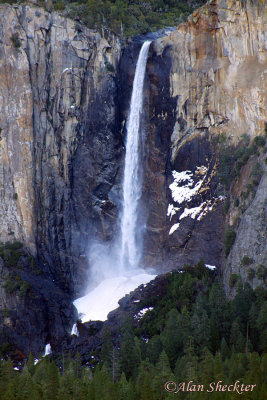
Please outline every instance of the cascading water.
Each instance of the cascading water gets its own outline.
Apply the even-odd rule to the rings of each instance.
[[[109,248],[102,244],[95,246],[93,252],[91,249],[91,280],[95,280],[95,276],[102,279],[96,279],[98,285],[86,295],[74,301],[83,323],[89,320],[105,320],[109,312],[118,306],[118,300],[141,284],[144,284],[156,277],[137,267],[140,260],[140,247],[139,249],[137,238],[140,233],[138,226],[138,210],[142,187],[142,161],[140,156],[141,142],[140,123],[143,104],[143,90],[145,73],[150,41],[146,41],[142,46],[137,63],[132,92],[129,115],[127,123],[127,130],[126,149],[123,185],[122,211],[120,215],[120,235],[118,240],[114,244],[114,249],[119,248],[118,252],[115,251],[115,257]],[[72,333],[76,327],[74,325]]]
[[[141,196],[142,182],[142,176],[140,154],[140,141],[141,137],[140,130],[140,121],[143,104],[143,90],[145,73],[150,41],[146,41],[142,46],[138,59],[136,69],[133,85],[133,89],[131,99],[129,117],[127,123],[127,136],[123,186],[123,207],[121,221],[121,236],[120,259],[120,264],[122,269],[128,267],[132,268],[137,266],[140,259],[140,253],[137,244],[137,229],[138,207],[139,200]]]

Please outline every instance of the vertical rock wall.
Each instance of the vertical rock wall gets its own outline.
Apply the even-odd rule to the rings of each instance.
[[[2,225],[0,241],[19,239],[29,248],[32,254],[39,256],[52,274],[61,275],[60,280],[71,285],[75,277],[74,264],[82,267],[87,261],[82,257],[85,252],[90,233],[94,228],[101,231],[101,218],[113,219],[112,204],[103,204],[114,181],[118,165],[117,161],[120,155],[120,138],[118,134],[116,111],[117,88],[115,75],[120,55],[120,45],[118,40],[111,36],[105,40],[99,34],[82,27],[77,23],[36,7],[25,5],[17,7],[1,5],[0,20],[1,44],[0,81],[1,177],[0,186],[1,194],[0,213]],[[111,209],[108,217],[102,217],[104,207]]]
[[[150,264],[169,269],[187,262],[195,262],[202,259],[208,264],[226,267],[223,245],[224,225],[234,223],[223,214],[223,196],[229,196],[218,187],[218,138],[225,136],[229,145],[234,148],[240,141],[243,134],[247,134],[252,138],[258,135],[264,135],[264,125],[267,120],[266,87],[267,48],[266,35],[266,5],[264,1],[245,1],[218,0],[210,2],[197,11],[167,37],[156,40],[153,44],[148,69],[148,75],[150,91],[150,135],[149,142],[150,162],[147,174],[146,185],[151,207],[147,223],[146,256]],[[188,171],[186,176],[179,175],[175,182],[172,171],[180,172]],[[177,202],[178,194],[175,201],[175,190],[182,195]],[[167,217],[168,203],[172,210]],[[172,194],[168,186],[174,183]]]

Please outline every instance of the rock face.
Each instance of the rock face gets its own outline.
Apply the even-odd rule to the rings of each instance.
[[[86,263],[85,259],[80,257],[85,251],[89,236],[96,229],[106,236],[108,221],[104,229],[100,221],[114,218],[113,205],[106,200],[107,193],[114,184],[121,150],[116,108],[117,87],[115,83],[115,73],[120,56],[120,43],[113,37],[104,40],[100,35],[61,17],[56,13],[47,13],[42,9],[31,6],[11,7],[3,5],[0,12],[1,46],[0,82],[1,110],[0,122],[1,134],[1,197],[0,212],[2,224],[1,242],[15,238],[25,243],[32,253],[40,258],[53,275],[61,274],[62,285],[73,287],[76,273],[73,266]]]
[[[217,186],[218,153],[216,139],[225,135],[229,144],[235,146],[240,142],[242,134],[246,133],[252,138],[257,135],[264,135],[264,124],[267,119],[266,90],[267,43],[266,38],[266,6],[263,1],[249,2],[218,0],[211,1],[192,15],[186,23],[182,24],[168,36],[153,42],[148,68],[149,94],[149,113],[150,119],[148,144],[149,160],[145,186],[148,194],[150,209],[147,223],[146,250],[146,261],[152,265],[159,265],[169,269],[185,262],[196,262],[202,257],[207,264],[222,266],[226,264],[222,242],[224,231],[225,217],[222,212],[222,193]],[[181,180],[176,186],[176,196],[171,195],[169,186],[173,181],[172,171],[187,171],[191,171],[193,182],[189,179]],[[247,234],[247,238],[256,236],[255,225],[251,224]],[[166,217],[168,202],[173,211]],[[197,167],[202,167],[202,177],[198,173]],[[237,246],[237,253],[242,249]]]
[[[77,317],[71,304],[74,294],[84,284],[87,271],[86,253],[89,240],[97,231],[99,236],[106,239],[111,236],[117,209],[107,196],[113,186],[114,193],[121,152],[121,140],[118,125],[116,73],[120,56],[120,42],[114,37],[102,38],[100,34],[89,30],[72,21],[37,7],[27,5],[17,6],[0,5],[0,189],[1,193],[0,212],[1,225],[0,242],[19,240],[24,243],[29,255],[34,257],[42,273],[37,278],[27,273],[23,278],[30,284],[34,279],[39,307],[38,317],[34,309],[36,302],[30,299],[25,307],[15,293],[11,294],[2,289],[1,307],[17,318],[16,326],[6,318],[12,329],[6,329],[6,336],[1,341],[10,341],[27,353],[31,347],[36,354],[50,337],[61,337]],[[2,269],[1,284],[5,284],[10,268],[7,261]],[[23,326],[23,336],[18,326],[21,322]],[[23,268],[27,270],[29,266],[25,261]],[[16,331],[16,338],[11,331]]]
[[[70,303],[86,282],[88,266],[88,245],[96,238],[109,243],[116,234],[123,163],[125,127],[135,67],[141,43],[129,42],[122,50],[120,41],[111,35],[107,38],[55,13],[49,13],[33,5],[0,5],[0,213],[1,223],[0,242],[23,241],[25,253],[12,271],[5,252],[0,256],[1,278],[1,319],[7,336],[0,341],[13,341],[17,347],[27,353],[31,347],[37,354],[50,339],[52,347],[58,348],[60,341],[77,317]],[[147,66],[143,122],[144,146],[144,187],[141,201],[142,215],[145,225],[143,265],[164,272],[188,263],[196,264],[202,258],[205,263],[221,267],[227,290],[230,273],[240,273],[243,279],[247,279],[247,268],[240,270],[244,253],[253,259],[254,270],[265,262],[264,251],[266,216],[266,169],[263,152],[258,157],[263,173],[253,201],[238,216],[238,225],[231,196],[235,192],[241,194],[252,166],[244,166],[229,195],[218,183],[217,171],[219,163],[218,138],[224,137],[233,148],[239,144],[242,134],[246,133],[252,138],[263,133],[267,119],[266,86],[267,57],[266,16],[264,1],[213,0],[197,11],[167,37],[159,38],[151,44]],[[9,276],[30,284],[33,292],[26,286],[26,296],[22,305],[17,292],[7,293],[6,282]],[[226,260],[223,242],[226,223],[232,225],[236,232],[236,241]],[[224,196],[230,197],[230,208],[227,214],[223,213]],[[38,268],[32,269],[27,257],[33,257]],[[252,283],[256,286],[262,282],[256,277]],[[39,305],[38,314],[33,310],[37,301]],[[35,326],[33,336],[29,326]]]

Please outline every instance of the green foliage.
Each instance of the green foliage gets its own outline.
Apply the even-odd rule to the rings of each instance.
[[[230,288],[233,288],[236,284],[238,281],[238,275],[236,274],[231,274],[229,280],[229,284]]]
[[[13,199],[16,200],[18,200],[18,194],[16,193],[13,194]]]
[[[107,328],[104,335],[99,365],[92,369],[82,365],[78,354],[72,359],[64,357],[64,368],[61,360],[57,357],[57,366],[51,358],[46,357],[34,365],[34,357],[30,355],[21,372],[14,371],[11,360],[0,360],[0,400],[7,400],[129,400],[169,400],[175,397],[179,398],[205,400],[207,396],[206,392],[191,393],[169,394],[165,392],[164,386],[167,381],[182,382],[191,380],[206,385],[213,381],[221,381],[231,384],[237,380],[258,385],[252,393],[243,393],[243,398],[265,400],[267,360],[266,354],[267,346],[267,292],[262,287],[254,290],[247,284],[237,286],[235,298],[230,301],[226,299],[222,286],[211,270],[204,271],[201,261],[196,267],[189,267],[182,273],[175,272],[170,274],[162,281],[160,290],[162,295],[148,300],[149,304],[143,304],[139,307],[150,306],[152,302],[157,313],[151,313],[149,320],[144,323],[145,316],[137,323],[145,327],[139,337],[134,335],[133,322],[130,318],[125,321],[119,338],[120,342],[114,346],[112,334]],[[154,318],[168,307],[169,311],[160,317],[160,333],[149,337],[148,333],[155,329]],[[7,342],[0,347],[1,354],[6,357],[13,349]],[[113,350],[118,353],[118,357],[112,357]],[[164,306],[166,300],[169,307]],[[115,375],[114,368],[118,368]],[[143,336],[149,339],[142,340]]]
[[[20,286],[19,282],[12,277],[8,277],[5,282],[3,286],[5,289],[7,293],[11,294],[18,290],[20,287]]]
[[[219,149],[219,161],[218,176],[220,183],[224,185],[228,190],[234,178],[239,176],[241,168],[246,164],[251,156],[257,152],[257,146],[254,142],[249,146],[250,138],[247,134],[243,134],[240,142],[238,146],[234,152],[234,150],[227,140],[226,136],[222,135],[217,142]]]
[[[264,147],[266,143],[266,139],[262,136],[256,136],[253,141],[256,146],[259,147]]]
[[[7,308],[3,308],[5,309],[1,309],[0,311],[4,317],[9,317],[11,314],[11,310]]]
[[[233,245],[235,241],[236,235],[235,231],[229,226],[226,229],[224,240],[225,252],[226,256],[228,256]]]
[[[234,202],[234,206],[237,207],[238,207],[240,203],[239,200],[240,199],[235,199]]]
[[[21,46],[21,41],[20,41],[18,32],[15,32],[15,34],[14,32],[10,38],[12,42],[14,47],[18,50]]]
[[[254,279],[256,275],[256,273],[254,269],[250,268],[249,267],[248,272],[247,276],[249,281],[250,279],[250,281]]]
[[[223,207],[224,214],[227,214],[229,210],[230,206],[230,201],[228,198],[224,203],[224,209]]]
[[[252,264],[253,262],[253,261],[249,256],[245,255],[244,255],[241,262],[242,262],[242,265],[246,266]]]
[[[113,65],[111,63],[107,62],[106,61],[105,66],[108,72],[112,73],[113,74],[115,73],[115,69]]]
[[[21,242],[16,241],[14,242],[7,242],[3,244],[0,244],[0,257],[1,257],[6,261],[8,265],[12,267],[16,267],[20,258],[21,257],[23,253],[22,251],[23,245]]]
[[[264,282],[267,278],[267,268],[262,264],[260,264],[257,269],[257,275],[258,279],[262,279]]]
[[[31,288],[31,287],[30,283],[21,279],[18,275],[13,275],[13,274],[8,277],[3,285],[7,293],[11,294],[17,291],[19,291],[19,295],[22,297],[24,297]]]
[[[66,1],[64,14],[73,18],[79,19],[84,24],[88,27],[94,29],[100,29],[105,32],[112,31],[124,37],[130,37],[137,34],[142,34],[155,31],[166,26],[175,26],[189,15],[196,8],[205,3],[205,0],[197,0],[193,2],[186,0],[175,1],[163,0],[149,0],[142,2],[138,0],[89,0],[77,2]]]
[[[65,5],[63,1],[58,1],[54,3],[54,10],[57,11],[61,11],[65,9]]]

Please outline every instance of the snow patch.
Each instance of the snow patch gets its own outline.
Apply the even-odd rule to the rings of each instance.
[[[168,205],[167,216],[170,216],[170,222],[172,218],[180,208],[178,207],[174,207],[173,203]]]
[[[181,220],[189,216],[190,218],[195,219],[195,218],[202,210],[205,205],[205,203],[202,203],[199,207],[191,208],[192,209],[187,208],[186,207],[181,215],[180,214],[179,220]]]
[[[62,74],[68,71],[72,71],[72,68],[65,68],[62,72]]]
[[[169,232],[169,235],[172,235],[179,227],[180,223],[175,223],[177,224],[174,224],[171,228]]]
[[[151,275],[143,273],[138,274],[130,277],[124,276],[119,276],[106,279],[100,283],[97,287],[84,296],[75,300],[73,303],[77,310],[83,322],[86,322],[92,320],[98,320],[105,321],[109,312],[115,309],[119,306],[118,302],[119,300],[142,284],[148,283],[156,277],[156,275]]]
[[[138,312],[139,313],[135,315],[134,318],[139,319],[140,319],[149,311],[154,309],[154,307],[147,307],[149,308],[144,308]]]
[[[185,201],[190,201],[194,195],[196,195],[201,187],[203,182],[203,179],[199,180],[194,187],[194,182],[192,178],[193,177],[193,173],[192,172],[187,170],[187,171],[178,172],[174,170],[172,173],[174,179],[173,183],[169,185],[169,187],[172,193],[172,196],[173,200],[179,204],[181,204]],[[178,186],[184,182],[188,182],[182,186]],[[202,167],[197,167],[200,168]]]
[[[45,349],[45,351],[43,357],[44,357],[51,354],[52,352],[51,346],[50,343],[46,344]]]
[[[208,168],[204,166],[196,167],[195,175],[202,178],[194,185],[193,175],[194,175],[191,171],[187,170],[182,172],[172,171],[174,181],[169,187],[171,191],[174,202],[181,204],[185,202],[190,202],[193,196],[197,195],[202,185],[208,170]],[[197,219],[199,221],[209,212],[213,210],[214,205],[218,202],[225,200],[223,196],[219,196],[218,198],[213,198],[202,203],[199,206],[191,208],[185,207],[182,213],[179,218],[179,222],[180,221],[185,218],[189,217],[193,219]],[[167,216],[169,216],[171,221],[173,216],[179,211],[181,207],[177,207],[173,204],[169,204],[167,211]],[[176,223],[169,229],[169,235],[173,234],[179,227],[180,223]]]
[[[214,270],[218,267],[210,265],[206,264],[205,263],[205,267],[206,267],[211,270]]]
[[[75,335],[75,336],[79,337],[79,332],[77,326],[77,324],[75,323],[72,328],[71,335]]]

